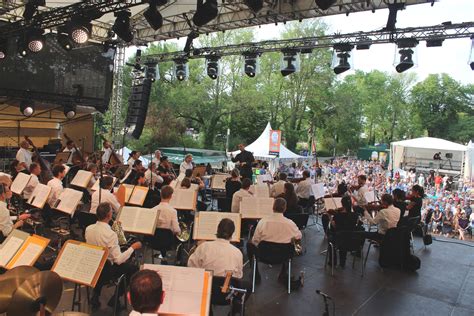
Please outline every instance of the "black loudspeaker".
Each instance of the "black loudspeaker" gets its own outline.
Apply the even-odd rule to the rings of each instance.
[[[446,153],[445,156],[447,159],[452,159],[453,158],[453,154],[451,153]]]
[[[126,120],[126,126],[133,131],[131,131],[131,136],[136,139],[140,138],[145,122],[147,113],[152,84],[151,79],[147,78],[142,81],[142,84],[132,86],[131,94],[129,98],[129,102]]]

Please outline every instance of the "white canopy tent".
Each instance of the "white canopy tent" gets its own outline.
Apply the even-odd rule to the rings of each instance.
[[[132,150],[127,147],[124,147],[118,150],[118,152],[122,154],[121,155],[124,163],[128,163],[127,162],[130,157],[130,154]],[[142,161],[142,165],[146,168],[147,168],[151,157],[148,155],[147,157],[143,156],[142,155],[139,159]]]
[[[412,167],[425,167],[431,169],[444,169],[462,173],[462,165],[467,146],[442,139],[430,137],[423,137],[419,138],[395,142],[391,142],[390,166],[393,170],[407,166]],[[442,161],[434,161],[433,158],[434,154],[440,152],[441,152]]]
[[[464,179],[471,182],[474,182],[474,144],[471,140],[469,142],[466,149],[464,164]]]

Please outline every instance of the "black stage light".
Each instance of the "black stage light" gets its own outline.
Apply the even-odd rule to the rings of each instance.
[[[188,68],[187,59],[181,58],[179,58],[174,60],[175,66],[175,77],[180,81],[181,81],[185,80],[188,76]]]
[[[217,79],[217,78],[219,74],[219,64],[220,56],[210,56],[206,58],[207,70],[207,74],[212,80]]]
[[[468,62],[468,63],[470,66],[471,70],[474,70],[474,35],[471,35],[470,40],[471,38],[471,48],[469,57]]]
[[[427,39],[426,42],[426,47],[441,47],[444,41],[444,39],[442,38],[434,38],[430,39]]]
[[[74,43],[70,37],[69,36],[68,32],[63,28],[58,28],[57,39],[58,44],[65,50],[68,51],[72,50],[73,46],[74,48]]]
[[[160,5],[166,4],[167,1],[163,1],[151,0],[148,8],[143,14],[152,29],[157,30],[161,28],[163,24],[163,18],[161,14],[158,10],[157,7]]]
[[[244,0],[244,2],[252,11],[256,13],[260,11],[263,7],[263,0]]]
[[[338,43],[334,45],[332,65],[335,74],[340,74],[346,71],[351,69],[352,65],[352,59],[351,52],[354,46],[352,44],[344,43]]]
[[[297,51],[291,50],[285,50],[287,51],[282,51],[283,55],[282,54],[281,65],[281,73],[283,76],[287,76],[295,72],[299,71],[299,56]]]
[[[397,48],[398,52],[396,54],[396,58],[399,54],[398,63],[395,67],[397,72],[401,73],[415,66],[416,48],[418,41],[414,38],[405,38],[397,41]],[[397,60],[397,58],[394,59]]]
[[[43,36],[44,31],[41,29],[35,28],[30,30],[29,30],[27,34],[27,45],[30,52],[37,53],[39,52],[43,49],[44,45],[44,34]]]
[[[218,16],[218,7],[217,0],[208,0],[204,3],[203,4],[203,0],[198,0],[197,4],[197,8],[195,13],[193,17],[193,23],[197,26],[199,27],[204,25],[208,23],[214,19]]]
[[[0,60],[2,60],[6,58],[7,54],[7,41],[5,40],[1,40],[0,38]]]
[[[132,41],[134,36],[131,27],[130,21],[131,13],[128,11],[123,10],[125,11],[120,11],[115,13],[116,19],[114,24],[112,28],[116,35],[126,42],[130,42]]]
[[[339,59],[339,64],[336,66],[335,66],[333,70],[334,70],[335,74],[339,74],[348,70],[351,69],[351,66],[348,60],[351,57],[350,52],[341,52],[336,54]]]
[[[92,29],[92,25],[89,21],[77,19],[72,21],[69,25],[69,35],[73,42],[79,44],[85,44],[90,38]]]
[[[34,101],[25,99],[20,102],[20,110],[23,115],[27,117],[28,117],[32,116],[35,110],[35,108]]]
[[[67,119],[71,119],[75,117],[76,113],[76,106],[72,104],[65,104],[64,107],[63,112],[65,116]]]
[[[244,56],[245,60],[244,65],[244,73],[248,76],[252,78],[255,77],[258,72],[258,54],[256,53],[245,53]]]
[[[326,10],[334,4],[336,3],[336,0],[315,0],[316,5],[321,9],[324,10]]]
[[[26,40],[24,36],[20,36],[17,40],[17,50],[18,54],[20,57],[24,57],[28,55],[28,46]]]

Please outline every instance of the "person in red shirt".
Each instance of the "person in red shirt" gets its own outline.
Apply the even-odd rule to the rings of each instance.
[[[442,182],[442,178],[438,173],[435,177],[434,181],[435,183],[436,192],[438,193],[440,191],[440,187]]]

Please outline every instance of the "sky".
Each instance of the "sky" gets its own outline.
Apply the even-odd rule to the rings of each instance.
[[[421,42],[418,46],[418,66],[407,71],[415,73],[418,81],[423,81],[430,73],[446,73],[463,84],[474,84],[474,72],[470,69],[468,62],[472,41],[468,38],[445,40],[442,47],[435,47],[427,48],[425,42]],[[397,28],[438,25],[443,22],[450,21],[454,23],[474,21],[474,0],[439,0],[432,7],[430,3],[424,4],[407,6],[405,10],[398,12],[397,21]],[[379,30],[386,25],[388,10],[380,10],[355,13],[346,16],[345,14],[320,18],[329,26],[328,34]],[[393,65],[395,50],[395,44],[378,44],[373,46],[368,50],[358,51],[354,50],[354,68],[366,72],[377,70],[396,73]],[[277,39],[284,25],[265,25],[260,28],[255,28],[257,40]],[[133,56],[136,48],[128,48],[126,57]],[[184,47],[185,40],[181,39],[178,44]],[[342,75],[351,74],[351,70]]]

